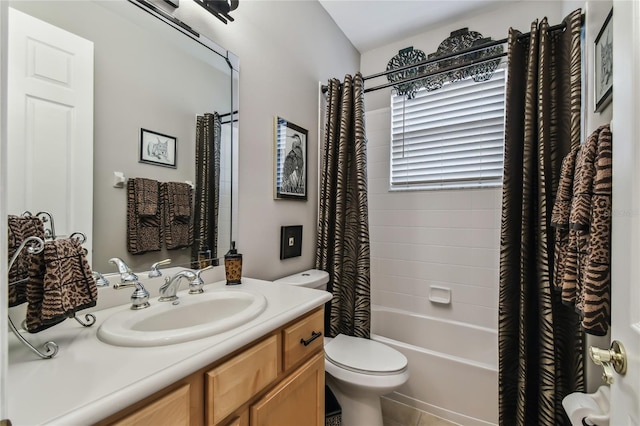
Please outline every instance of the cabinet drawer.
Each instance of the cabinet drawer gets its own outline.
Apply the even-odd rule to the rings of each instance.
[[[277,336],[273,335],[210,371],[205,374],[206,390],[206,420],[208,425],[215,425],[275,380],[278,374],[278,341]]]
[[[283,359],[285,371],[292,367],[307,357],[318,349],[323,347],[324,341],[324,311],[321,309],[304,318],[283,330]]]
[[[181,425],[190,425],[190,384],[186,384],[159,398],[155,401],[147,406],[136,411],[124,418],[112,424],[114,425],[121,426],[149,425],[154,424]]]

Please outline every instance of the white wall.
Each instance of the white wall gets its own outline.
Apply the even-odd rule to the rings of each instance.
[[[383,89],[366,94],[365,102],[368,113],[366,121],[369,144],[369,197],[372,264],[372,303],[390,307],[491,328],[498,328],[499,245],[501,204],[501,189],[389,192],[389,141],[390,137],[389,100],[390,89]],[[561,2],[520,1],[501,4],[464,18],[432,28],[417,36],[363,53],[361,63],[362,73],[368,75],[386,69],[387,62],[401,49],[410,46],[422,50],[427,54],[435,51],[441,41],[456,29],[467,27],[495,40],[507,38],[509,26],[528,33],[532,21],[547,16],[551,25],[559,24],[564,17]],[[452,305],[441,305],[430,302],[428,298],[431,285],[451,289]],[[370,86],[386,83],[383,79],[369,80]]]
[[[240,57],[239,201],[239,228],[238,251],[243,254],[243,275],[264,279],[275,279],[313,266],[315,259],[318,173],[317,168],[319,80],[325,83],[332,77],[343,79],[345,74],[353,74],[358,71],[360,55],[317,1],[241,1],[238,9],[231,14],[236,21],[225,26],[210,15],[189,24]],[[273,200],[273,121],[276,114],[308,130],[308,201]],[[281,261],[279,255],[281,225],[303,225],[303,239],[302,256]]]

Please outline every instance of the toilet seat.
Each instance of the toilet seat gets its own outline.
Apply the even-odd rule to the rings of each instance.
[[[325,344],[325,359],[336,366],[349,371],[362,374],[380,376],[396,375],[407,370],[407,359],[403,354],[396,350],[379,342],[367,339],[340,334]]]

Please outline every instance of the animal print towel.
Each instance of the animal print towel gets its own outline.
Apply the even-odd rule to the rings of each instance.
[[[127,194],[128,198],[127,213],[127,248],[129,253],[134,254],[142,254],[151,251],[157,251],[161,249],[161,242],[162,232],[161,221],[162,209],[160,208],[159,187],[159,181],[143,178],[134,178],[127,181]]]
[[[97,290],[90,266],[86,259],[84,250],[77,239],[61,239],[46,242],[43,252],[36,256],[30,268],[30,279],[28,287],[27,330],[32,333],[38,332],[57,324],[70,317],[74,316],[76,312],[96,305],[97,299]]]
[[[573,306],[581,316],[583,329],[588,333],[596,335],[606,335],[610,321],[610,290],[611,281],[610,272],[611,260],[610,255],[611,221],[612,171],[612,138],[609,125],[603,125],[591,134],[577,152],[573,151],[564,159],[559,186],[551,223],[556,229],[554,277],[555,287],[562,292],[563,303]]]
[[[44,227],[42,222],[38,217],[9,215],[8,220],[8,259],[10,260],[24,240],[30,237],[38,237],[44,241]],[[9,286],[8,292],[9,304],[10,307],[19,305],[23,303],[27,302],[27,283],[29,275],[29,265],[31,261],[31,254],[24,248],[16,258],[8,274]]]
[[[193,241],[192,202],[192,189],[189,184],[177,182],[161,183],[162,204],[165,212],[164,217],[164,233],[166,246],[168,250],[188,247],[192,246]]]

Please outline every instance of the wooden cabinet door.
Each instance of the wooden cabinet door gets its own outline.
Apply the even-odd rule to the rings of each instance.
[[[324,353],[321,351],[286,378],[277,386],[251,407],[250,412],[250,426],[322,426],[324,422]]]
[[[206,424],[210,426],[219,424],[223,420],[276,380],[278,375],[278,356],[279,346],[277,336],[273,335],[206,373],[205,377],[206,395]]]
[[[148,405],[132,413],[126,417],[112,424],[114,425],[123,426],[168,425],[175,426],[183,425],[188,426],[190,423],[190,384],[185,384]]]

